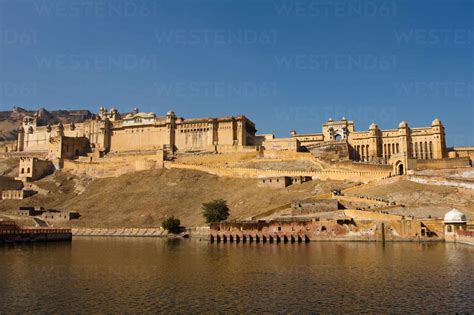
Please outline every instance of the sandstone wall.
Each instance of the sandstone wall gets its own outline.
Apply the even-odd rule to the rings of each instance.
[[[361,163],[350,161],[339,161],[337,165],[342,167],[346,169],[348,169],[360,171],[382,171],[389,172],[392,170],[392,166],[390,165],[375,164],[367,163]]]
[[[170,168],[192,169],[210,173],[218,176],[222,176],[246,178],[256,178],[259,176],[309,176],[315,179],[328,180],[326,179],[339,180],[369,181],[389,177],[391,173],[386,171],[363,171],[341,170],[336,170],[306,171],[273,170],[267,169],[243,168],[219,166],[202,164],[193,164],[171,163],[165,163],[165,167]]]
[[[232,153],[212,154],[201,155],[185,156],[179,156],[177,160],[179,163],[186,164],[216,164],[235,163],[240,161],[252,159],[258,157],[258,152],[254,151],[249,152],[240,152]]]
[[[470,159],[471,161],[471,165],[474,160],[474,147],[453,147],[449,153],[449,157],[466,157]]]
[[[443,235],[428,233],[429,229],[423,226],[423,222],[416,220],[391,220],[387,221],[365,220],[320,220],[316,218],[303,220],[296,219],[278,220],[267,222],[257,222],[253,221],[241,222],[226,222],[211,225],[210,233],[211,241],[283,242],[316,241],[339,241],[343,240],[350,241],[418,241],[422,240],[431,241],[443,241]],[[425,235],[421,232],[425,230]]]
[[[147,150],[156,149],[162,149],[164,144],[169,144],[169,135],[166,126],[135,126],[132,128],[125,128],[113,130],[112,133],[110,143],[110,151],[115,152],[131,151],[149,149]]]
[[[300,143],[297,139],[293,138],[278,138],[276,139],[268,139],[264,140],[263,145],[264,146],[266,150],[272,150],[291,151],[296,152],[300,150]]]
[[[463,157],[461,158],[448,158],[444,159],[422,160],[416,160],[416,170],[439,169],[461,168],[466,167],[470,167],[471,165],[470,159],[467,157]]]
[[[0,141],[0,152],[2,153],[15,152],[17,149],[17,140],[11,140],[9,141]]]
[[[322,212],[335,211],[339,209],[339,202],[335,199],[307,199],[305,200],[296,200],[291,202],[292,215],[302,215],[315,213]]]
[[[127,155],[125,156],[110,156],[106,158],[96,159],[91,162],[86,162],[70,160],[63,160],[63,170],[74,172],[79,175],[85,175],[93,177],[113,177],[136,171],[149,170],[163,168],[163,154],[161,150],[156,154]]]

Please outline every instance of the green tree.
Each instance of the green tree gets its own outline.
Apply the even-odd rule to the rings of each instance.
[[[203,215],[205,219],[208,224],[216,222],[219,222],[227,219],[229,215],[229,208],[228,208],[226,200],[221,199],[217,199],[207,203],[203,203],[202,207]]]
[[[173,216],[166,218],[162,223],[162,227],[167,230],[171,233],[178,233],[180,230],[180,220],[176,218]]]

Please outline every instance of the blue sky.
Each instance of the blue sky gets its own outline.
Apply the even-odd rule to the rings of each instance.
[[[0,0],[0,110],[7,110],[13,107],[60,109],[83,108],[96,112],[100,105],[117,107],[124,112],[134,107],[162,114],[171,109],[184,118],[244,114],[255,122],[259,132],[287,136],[293,128],[300,133],[319,132],[322,123],[330,117],[337,119],[343,116],[355,121],[357,130],[365,130],[373,120],[382,128],[395,128],[401,120],[406,120],[410,126],[427,126],[438,116],[447,128],[448,145],[474,145],[473,72],[473,39],[474,1],[459,1],[313,0],[255,0],[175,1],[119,0]]]

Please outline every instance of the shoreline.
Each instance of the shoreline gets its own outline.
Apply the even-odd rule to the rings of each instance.
[[[259,242],[254,241],[250,242],[229,242],[231,241],[211,242],[209,233],[203,233],[206,228],[198,228],[202,231],[198,232],[192,229],[186,231],[186,234],[168,234],[167,231],[161,228],[80,228],[82,229],[74,228],[72,230],[73,239],[84,237],[100,238],[104,237],[123,238],[171,238],[175,239],[190,238],[217,244],[221,243],[224,244],[230,243],[255,244],[271,244],[273,243],[261,241]],[[371,239],[360,239],[356,238],[352,239],[344,238],[331,238],[323,239],[319,238],[310,240],[306,243],[321,242],[355,242],[378,243],[435,243],[456,243],[470,246],[474,246],[474,240],[464,238],[459,240],[449,239],[387,239],[383,240]],[[300,244],[297,242],[279,242],[282,244]],[[275,241],[274,244],[280,244]]]

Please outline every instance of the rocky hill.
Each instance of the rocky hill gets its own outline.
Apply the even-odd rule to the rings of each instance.
[[[49,111],[43,108],[41,108],[35,111],[24,109],[20,107],[13,107],[12,111],[0,111],[0,141],[13,140],[17,138],[17,130],[24,116],[36,116],[38,120],[38,125],[45,125],[49,123],[54,124],[60,122],[64,123],[73,122],[81,122],[94,116],[89,110],[61,110]]]
[[[330,192],[334,188],[342,188],[354,185],[353,183],[332,181],[312,181],[299,185],[292,185],[285,189],[257,188],[257,179],[243,179],[220,177],[199,171],[170,169],[135,172],[113,178],[93,179],[82,176],[78,177],[66,172],[59,172],[35,182],[42,192],[24,200],[0,200],[0,215],[10,213],[20,206],[41,206],[64,210],[78,210],[82,216],[79,220],[70,223],[74,226],[93,227],[159,227],[163,219],[171,215],[178,217],[185,226],[197,226],[205,224],[200,210],[202,203],[221,198],[227,199],[233,219],[243,219],[276,207],[289,203],[294,199],[307,198],[318,194]]]

